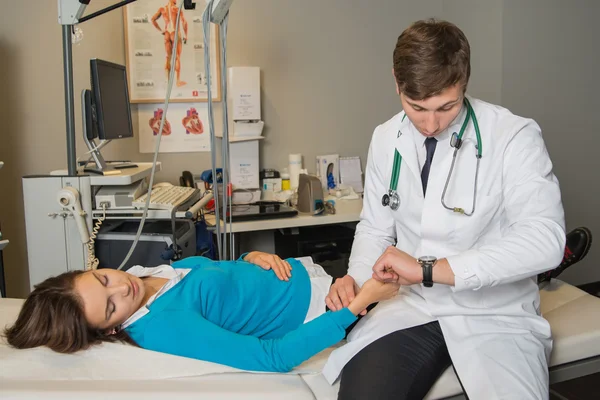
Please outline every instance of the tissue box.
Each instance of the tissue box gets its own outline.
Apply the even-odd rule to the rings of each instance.
[[[338,153],[333,155],[329,155],[317,156],[316,174],[321,181],[323,188],[328,189],[332,189],[338,187],[340,182],[339,165],[339,157]]]

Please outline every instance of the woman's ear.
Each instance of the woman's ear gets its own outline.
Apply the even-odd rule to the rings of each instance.
[[[111,329],[107,329],[104,333],[105,335],[110,336],[117,334],[121,329],[121,325],[119,325]]]

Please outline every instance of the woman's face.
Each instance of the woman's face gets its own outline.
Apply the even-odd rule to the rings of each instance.
[[[141,279],[123,271],[110,269],[101,269],[85,272],[76,278],[75,285],[75,290],[83,301],[86,320],[92,326],[99,329],[111,329],[123,323],[136,311],[142,306],[142,302],[145,296],[145,288]]]

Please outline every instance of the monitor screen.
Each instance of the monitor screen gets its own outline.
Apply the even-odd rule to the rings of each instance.
[[[95,106],[99,138],[103,140],[108,140],[133,137],[133,131],[128,89],[126,68],[124,66],[96,59],[90,60],[91,71],[93,99]]]

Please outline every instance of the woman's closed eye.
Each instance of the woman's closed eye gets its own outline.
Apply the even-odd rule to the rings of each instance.
[[[116,310],[116,306],[108,297],[107,301],[106,312],[106,320],[108,321],[112,315]],[[108,288],[109,280],[108,275],[102,275],[104,279],[103,280],[103,285]]]

